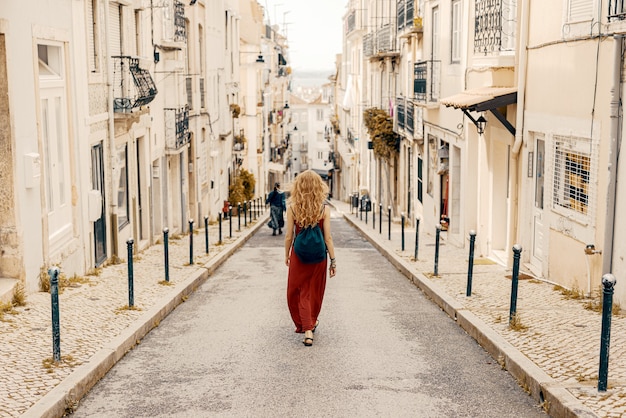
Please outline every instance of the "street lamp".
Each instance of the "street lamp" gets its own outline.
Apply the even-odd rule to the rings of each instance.
[[[486,126],[487,121],[482,114],[476,121],[476,125],[478,134],[481,135],[483,134]]]

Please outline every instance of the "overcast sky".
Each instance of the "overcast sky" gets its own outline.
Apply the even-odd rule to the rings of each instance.
[[[257,0],[266,10],[266,18],[270,18],[270,24],[279,24],[281,33],[284,33],[283,24],[288,38],[290,63],[294,70],[298,71],[335,70],[335,55],[341,52],[342,38],[343,16],[347,2],[346,0]]]

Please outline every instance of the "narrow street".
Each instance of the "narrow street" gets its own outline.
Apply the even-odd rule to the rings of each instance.
[[[546,416],[529,395],[467,334],[402,275],[339,215],[334,211],[332,225],[337,257],[338,275],[328,281],[325,299],[313,347],[304,347],[301,335],[294,333],[285,298],[287,268],[283,262],[283,236],[272,237],[270,229],[262,228],[193,294],[151,332],[106,375],[80,403],[74,417],[203,417],[216,416],[295,417],[359,417],[368,416],[401,417],[531,417]]]

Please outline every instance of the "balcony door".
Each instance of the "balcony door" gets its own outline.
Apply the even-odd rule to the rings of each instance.
[[[100,192],[101,198],[101,213],[99,218],[94,223],[94,235],[95,263],[96,267],[102,264],[107,259],[106,240],[106,227],[105,210],[106,206],[104,182],[104,174],[103,151],[102,143],[100,143],[93,147],[91,151],[92,167],[92,190],[96,190]]]
[[[544,244],[544,227],[543,218],[544,206],[545,166],[545,142],[543,138],[536,137],[535,142],[535,153],[534,162],[535,166],[534,175],[534,202],[532,218],[532,242],[531,265],[537,270],[541,272],[544,256],[543,252]]]

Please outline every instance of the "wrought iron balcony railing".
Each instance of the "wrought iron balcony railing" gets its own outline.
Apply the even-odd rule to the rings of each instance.
[[[440,61],[430,60],[414,63],[414,98],[416,101],[424,104],[438,101],[440,96]]]
[[[166,148],[177,150],[184,146],[190,142],[191,134],[189,130],[189,106],[185,106],[181,108],[165,108],[165,132]]]
[[[626,0],[609,0],[609,8],[608,17],[609,21],[614,20],[622,20],[626,19]]]
[[[406,114],[405,107],[404,98],[397,98],[396,101],[397,126],[400,130],[405,128],[405,122]]]
[[[474,52],[485,54],[483,55],[498,53],[505,51],[514,51],[515,46],[516,22],[515,14],[516,10],[517,0],[476,0],[475,5],[475,21],[474,44]]]
[[[347,17],[346,20],[346,34],[348,34],[354,30],[355,30],[356,26],[356,11],[353,10]]]
[[[413,26],[414,10],[414,0],[397,0],[397,23],[398,31],[401,31],[405,29]]]
[[[395,51],[396,45],[396,38],[392,32],[392,24],[386,24],[376,32],[376,47],[375,49],[377,53],[387,53]]]
[[[414,132],[414,104],[407,100],[406,117],[405,130],[411,134],[415,133]]]
[[[148,70],[140,68],[139,63],[139,59],[128,56],[113,56],[113,100],[115,112],[128,112],[135,108],[143,106],[151,102],[157,94],[157,88]]]
[[[186,30],[185,7],[183,3],[178,0],[174,0],[174,40],[180,42],[186,41],[187,37]]]
[[[365,34],[363,38],[363,50],[364,56],[369,57],[373,55],[374,51],[374,44],[375,42],[374,35],[371,31],[370,33]]]

